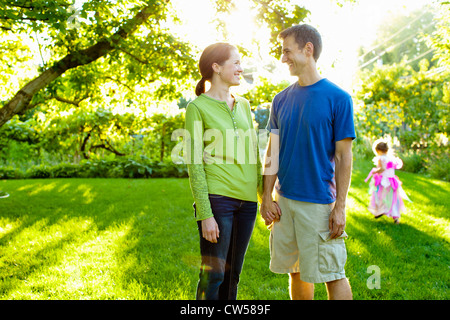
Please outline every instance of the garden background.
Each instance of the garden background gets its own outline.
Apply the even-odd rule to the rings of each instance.
[[[313,1],[261,0],[236,1],[218,0],[194,0],[188,13],[184,1],[14,1],[0,0],[0,278],[0,299],[194,299],[200,261],[198,239],[186,169],[178,152],[182,139],[173,133],[184,126],[184,109],[194,97],[193,88],[198,80],[197,59],[206,44],[225,39],[237,45],[243,57],[244,78],[235,92],[250,100],[256,128],[265,128],[272,97],[295,80],[289,77],[280,62],[280,44],[276,40],[277,33],[290,25],[305,22],[319,25],[325,15]],[[351,39],[357,46],[354,70],[343,64],[348,54],[344,52],[318,65],[322,75],[350,75],[351,79],[341,85],[353,95],[357,136],[353,144],[354,164],[348,202],[347,239],[348,259],[346,270],[356,299],[449,299],[450,238],[449,181],[450,164],[448,138],[450,130],[450,4],[446,1],[419,1],[416,9],[392,10],[380,20],[370,43]],[[367,210],[368,187],[364,180],[372,166],[372,142],[381,137],[387,138],[405,165],[398,173],[411,202],[399,226],[386,219],[374,219]],[[288,299],[287,277],[269,272],[268,232],[261,219],[257,219],[240,284],[239,299]],[[328,5],[339,18],[349,14],[353,21],[368,19],[367,15],[352,16],[362,0],[320,0],[320,5]],[[332,37],[343,48],[347,34],[331,35],[324,31],[324,52]],[[326,299],[325,288],[316,285],[316,299]],[[210,27],[198,30],[201,19]],[[202,33],[199,38],[189,38],[194,33]],[[266,137],[261,134],[261,151]]]

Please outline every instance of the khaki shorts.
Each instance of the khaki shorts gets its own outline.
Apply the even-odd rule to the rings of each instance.
[[[285,198],[277,194],[276,199],[280,207],[282,214],[280,221],[273,224],[270,236],[270,251],[271,257],[270,270],[275,273],[300,273],[300,279],[305,282],[314,283],[322,283],[345,278],[344,266],[347,258],[347,254],[344,239],[348,235],[344,232],[339,238],[330,240],[328,226],[330,213],[335,204],[318,204],[298,201]]]

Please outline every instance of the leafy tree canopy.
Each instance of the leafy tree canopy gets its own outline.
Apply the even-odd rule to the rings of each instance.
[[[197,77],[196,48],[173,35],[167,27],[166,21],[177,20],[177,13],[169,0],[129,0],[81,1],[75,5],[69,1],[57,0],[0,0],[0,35],[2,39],[1,80],[9,84],[0,90],[0,127],[17,114],[29,119],[37,110],[46,111],[48,107],[57,105],[63,110],[73,108],[95,109],[102,106],[109,108],[126,103],[126,107],[145,109],[162,101],[180,99],[180,88],[191,80]],[[272,31],[270,35],[274,40],[279,31],[303,20],[309,12],[305,8],[290,4],[288,0],[249,0],[258,12],[257,21],[268,26]],[[219,12],[229,12],[236,2],[228,0],[212,0]],[[38,46],[42,62],[37,68],[30,54],[32,45]],[[279,55],[279,49],[275,44],[270,52]]]
[[[450,58],[450,28],[450,2],[443,1],[438,7],[438,12],[433,21],[435,28],[434,32],[421,35],[425,42],[420,44],[426,46],[421,49],[422,54],[415,58],[417,65],[404,59],[380,66],[363,69],[360,75],[360,87],[357,91],[356,98],[357,102],[356,117],[360,134],[372,140],[385,135],[398,138],[400,142],[402,151],[414,150],[419,151],[427,158],[430,163],[437,163],[448,158],[449,147],[448,140],[450,133]],[[425,52],[433,52],[432,57],[425,57]],[[416,48],[420,48],[418,42]]]
[[[430,6],[425,7],[408,15],[400,14],[392,14],[384,19],[386,20],[378,27],[377,38],[371,46],[367,48],[362,47],[359,49],[360,57],[360,67],[372,69],[376,65],[390,65],[394,63],[399,63],[403,60],[408,62],[412,66],[414,70],[419,71],[419,61],[424,58],[428,60],[432,63],[433,51],[426,42],[427,36],[433,33],[436,28],[436,22],[434,18],[436,9]]]

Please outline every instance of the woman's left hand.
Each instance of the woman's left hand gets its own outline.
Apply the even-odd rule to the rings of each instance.
[[[219,233],[220,233],[218,225],[214,217],[211,217],[201,221],[202,229],[202,236],[208,241],[212,243],[217,243],[219,237]]]

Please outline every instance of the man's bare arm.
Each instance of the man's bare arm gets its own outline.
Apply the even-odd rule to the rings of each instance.
[[[336,142],[335,161],[336,198],[336,202],[334,208],[331,213],[329,221],[330,237],[332,239],[339,237],[343,232],[345,228],[346,214],[345,215],[346,201],[351,179],[352,163],[352,138],[347,138]]]
[[[273,202],[272,195],[273,190],[277,177],[278,168],[279,162],[279,146],[278,142],[279,140],[279,136],[271,133],[269,139],[265,157],[264,161],[263,174],[263,187],[262,200],[260,208],[260,212],[267,225],[275,221],[280,219],[281,211],[276,203]]]

